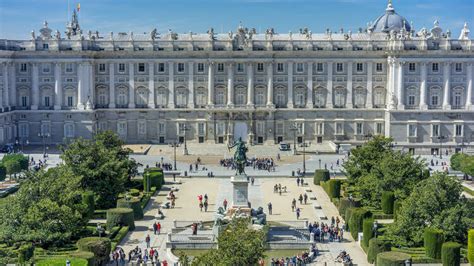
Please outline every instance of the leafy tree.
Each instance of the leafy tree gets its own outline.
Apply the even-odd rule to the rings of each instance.
[[[229,224],[220,234],[218,238],[218,249],[209,251],[193,260],[192,265],[255,265],[262,256],[265,250],[266,233],[262,230],[257,230],[250,228],[249,219],[236,219]]]
[[[1,181],[5,180],[6,176],[6,169],[4,165],[0,162],[0,181]]]
[[[412,246],[419,245],[423,242],[423,233],[425,227],[433,227],[443,230],[448,241],[456,241],[462,243],[466,241],[466,232],[470,225],[471,221],[470,219],[474,218],[474,211],[465,198],[461,197],[462,187],[459,181],[454,177],[450,177],[443,173],[436,173],[417,184],[417,187],[424,189],[414,189],[397,212],[397,222],[389,226],[387,234],[399,244]]]
[[[3,163],[3,164],[6,170],[7,174],[11,176],[11,175],[19,173],[21,170],[21,166],[19,162],[15,160],[8,160],[4,162]]]
[[[466,155],[467,156],[463,156],[461,161],[460,164],[460,170],[465,173],[471,176],[474,176],[474,156],[470,156]]]
[[[455,154],[451,156],[450,161],[451,167],[452,169],[457,171],[461,170],[461,163],[467,155],[463,153],[455,153]]]

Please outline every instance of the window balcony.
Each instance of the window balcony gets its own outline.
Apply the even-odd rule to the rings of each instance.
[[[345,105],[335,105],[332,107],[339,109],[345,108]]]
[[[325,108],[325,105],[313,105],[313,108],[321,109]]]
[[[406,105],[405,108],[407,110],[414,110],[419,109],[419,106],[415,105]]]
[[[366,106],[362,104],[360,105],[354,105],[354,108],[359,109],[367,108],[366,107]]]
[[[108,104],[96,104],[95,107],[97,109],[104,109],[108,108]]]
[[[464,106],[462,105],[454,105],[450,108],[453,110],[465,109],[464,108]]]
[[[117,103],[116,108],[128,108],[128,104],[118,104]]]
[[[377,109],[381,109],[386,108],[386,105],[382,104],[377,104],[373,106],[373,107]]]
[[[276,106],[274,107],[279,108],[287,108],[287,105],[285,104],[276,104]]]
[[[137,104],[136,103],[135,108],[140,109],[144,109],[148,108],[148,105],[146,104]]]
[[[443,108],[439,105],[429,105],[428,108],[430,110],[434,110],[441,109]]]
[[[53,110],[53,106],[39,106],[38,109],[41,110]]]

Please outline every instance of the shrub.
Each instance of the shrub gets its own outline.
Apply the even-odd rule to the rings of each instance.
[[[349,225],[349,222],[353,212],[356,208],[347,208],[344,215],[345,215],[345,216],[344,220],[345,218],[346,231],[348,231],[352,230]]]
[[[389,252],[384,252],[380,253],[377,255],[376,264],[378,266],[398,266],[405,265],[405,261],[407,260],[411,260],[411,256],[405,253],[399,252],[395,252],[391,251]]]
[[[86,215],[87,218],[92,218],[94,215],[95,208],[94,193],[91,191],[87,191],[82,194],[82,202],[87,206]]]
[[[314,176],[314,180],[313,180],[315,185],[320,185],[320,182],[323,181],[328,181],[330,179],[330,175],[329,170],[323,169],[318,169],[317,171],[316,169]]]
[[[79,251],[93,252],[95,265],[101,265],[107,263],[109,259],[109,255],[111,251],[111,240],[107,238],[92,237],[83,238],[78,240],[76,244]]]
[[[363,222],[364,218],[372,217],[371,216],[371,212],[365,209],[361,208],[354,208],[349,221],[349,226],[352,237],[357,241],[358,232],[362,231]]]
[[[115,237],[112,238],[112,250],[115,250],[116,246],[123,240],[129,231],[129,230],[128,226],[125,226],[121,228],[115,236]]]
[[[140,205],[142,209],[144,209],[148,203],[151,198],[152,192],[148,193],[145,193],[141,199],[140,201]]]
[[[338,210],[341,216],[347,221],[349,220],[346,217],[346,210],[349,208],[359,207],[361,206],[360,201],[359,199],[352,199],[352,201],[347,198],[341,198],[339,201],[339,205]]]
[[[164,183],[164,177],[163,170],[160,168],[148,168],[144,170],[145,174],[143,175],[147,175],[150,179],[150,187],[155,186],[159,190]]]
[[[134,222],[134,218],[133,209],[127,208],[113,208],[115,209],[111,209],[107,210],[107,228],[112,228],[115,226],[120,225],[125,226],[129,226],[129,229],[132,230],[135,228]]]
[[[373,238],[374,235],[373,228],[374,219],[368,218],[363,220],[363,241],[365,245],[365,246],[369,246],[369,240]]]
[[[470,229],[468,232],[468,256],[467,254],[468,259],[472,266],[474,263],[474,229]]]
[[[23,264],[21,263],[26,263],[33,257],[34,251],[34,246],[30,243],[26,244],[25,244],[19,247],[18,252],[18,263]]]
[[[440,259],[441,257],[441,248],[444,241],[444,236],[443,231],[438,229],[432,228],[426,228],[424,232],[424,246],[426,254],[428,257],[436,259]]]
[[[453,242],[446,242],[442,244],[441,257],[443,266],[456,266],[460,265],[460,252],[461,246],[459,243]]]
[[[136,197],[140,195],[140,191],[137,189],[130,189],[129,192],[131,196]]]
[[[5,166],[1,163],[0,164],[0,181],[1,181],[5,180],[6,176],[6,170]]]
[[[121,199],[117,200],[117,208],[129,208],[133,210],[134,218],[136,220],[142,219],[144,216],[143,210],[139,200],[136,198],[132,198],[128,200],[124,199]]]
[[[14,163],[18,165],[19,171],[17,172],[20,172],[22,170],[28,170],[29,165],[29,161],[27,156],[26,156],[22,154],[16,153],[14,154],[8,154],[3,157],[1,161],[6,167],[6,163],[12,161],[16,162],[18,163]],[[10,174],[14,174],[14,172],[12,173],[8,173]]]
[[[393,192],[385,191],[383,191],[381,197],[381,205],[382,209],[385,214],[393,214],[394,209],[394,205],[395,197]]]
[[[376,238],[373,238],[368,241],[368,244],[369,242],[367,256],[369,264],[370,263],[374,263],[376,259],[378,254],[382,252],[390,251],[390,243]]]
[[[394,201],[393,210],[393,216],[395,222],[397,219],[397,213],[400,208],[402,204],[401,200],[396,200]]]
[[[94,253],[87,251],[81,251],[78,250],[69,254],[74,258],[83,259],[87,261],[87,264],[85,265],[93,266],[95,263],[95,258]],[[71,265],[75,265],[72,263],[71,261]]]
[[[339,198],[340,196],[341,180],[340,180],[333,179],[328,181],[328,193],[330,198]]]
[[[461,163],[466,156],[464,153],[455,153],[455,154],[451,156],[450,161],[451,168],[456,171],[460,171],[461,169]]]

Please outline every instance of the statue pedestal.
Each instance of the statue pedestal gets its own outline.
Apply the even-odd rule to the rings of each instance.
[[[232,208],[248,208],[248,182],[249,184],[248,176],[245,174],[238,174],[240,175],[232,176],[231,178],[231,182],[233,186]]]

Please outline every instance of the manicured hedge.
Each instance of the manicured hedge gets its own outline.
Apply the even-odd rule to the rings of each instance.
[[[73,259],[75,258],[80,259],[84,259],[88,262],[87,263],[86,265],[90,266],[94,266],[95,264],[95,257],[94,253],[87,251],[80,251],[78,250],[69,254]],[[72,262],[71,260],[71,265],[75,265]]]
[[[130,195],[134,197],[136,197],[140,195],[140,191],[137,189],[130,189],[129,192]]]
[[[116,246],[123,240],[129,231],[129,230],[128,226],[123,226],[118,232],[111,240],[112,240],[112,250],[115,250]]]
[[[393,216],[395,222],[397,219],[397,213],[399,210],[402,204],[401,200],[396,200],[394,201],[393,210]]]
[[[384,252],[380,253],[377,255],[376,264],[378,266],[400,266],[405,265],[405,261],[407,260],[411,260],[411,256],[405,253],[399,252],[395,252],[391,251],[389,252]]]
[[[370,218],[367,218],[363,220],[363,241],[365,245],[365,246],[369,246],[369,240],[373,238],[374,236],[373,227],[374,219]]]
[[[376,238],[373,238],[369,240],[369,242],[367,256],[368,262],[373,264],[376,260],[378,254],[384,252],[390,251],[390,243]]]
[[[19,247],[18,252],[18,263],[23,264],[21,263],[26,263],[33,257],[34,251],[34,246],[30,243],[26,244],[25,244]]]
[[[472,266],[473,264],[474,266],[474,229],[470,229],[468,232],[468,259]]]
[[[79,250],[80,251],[93,252],[94,256],[95,265],[101,265],[106,263],[109,261],[109,257],[111,250],[111,240],[108,238],[90,237],[86,237],[88,238],[83,238],[78,240],[76,244]]]
[[[361,208],[354,208],[350,217],[349,224],[350,231],[353,238],[357,241],[358,232],[362,232],[363,221],[366,217],[367,218],[371,217],[371,212],[365,209]]]
[[[314,179],[314,181],[313,179],[315,185],[320,185],[320,182],[323,181],[328,181],[330,179],[330,175],[329,170],[321,169],[317,169],[319,170],[315,170]]]
[[[128,208],[133,209],[134,219],[137,220],[142,219],[144,216],[143,210],[139,199],[135,198],[132,198],[128,200],[124,199],[121,199],[117,200],[117,208]]]
[[[155,186],[157,189],[161,189],[161,188],[164,183],[164,177],[163,170],[160,168],[148,168],[144,170],[144,176],[147,175],[149,179],[150,177],[150,187],[151,187]]]
[[[460,265],[460,254],[461,244],[454,242],[446,242],[442,244],[441,257],[443,266],[456,266]]]
[[[352,201],[347,198],[341,198],[339,201],[338,210],[340,215],[347,221],[349,221],[348,220],[345,215],[348,208],[359,207],[361,206],[360,201],[359,199],[352,199]]]
[[[346,231],[350,231],[352,230],[349,224],[349,222],[353,212],[356,208],[347,208],[344,215],[345,223],[346,227]]]
[[[393,192],[385,191],[383,191],[381,197],[381,205],[382,209],[385,214],[393,214],[395,197]]]
[[[333,179],[328,181],[328,194],[330,198],[338,198],[340,197],[341,181],[342,180],[340,180]]]
[[[91,191],[87,191],[82,194],[82,201],[87,207],[87,209],[86,214],[87,218],[91,218],[94,216],[95,206],[94,193]]]
[[[134,221],[134,216],[133,209],[127,208],[113,208],[115,209],[111,209],[107,210],[107,228],[111,228],[118,225],[127,226],[128,226],[131,231],[135,228]]]
[[[425,251],[427,256],[436,259],[440,259],[441,257],[441,248],[444,241],[444,235],[443,231],[438,229],[432,228],[426,228],[424,232],[424,245]]]
[[[5,166],[1,163],[0,164],[0,181],[1,181],[5,180],[6,176],[6,170]]]

